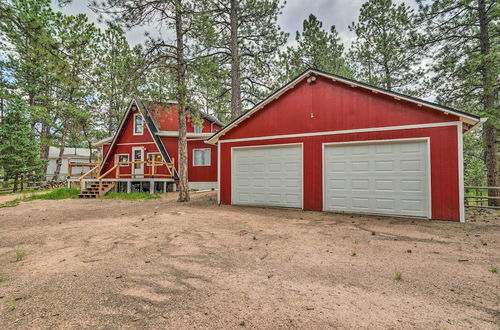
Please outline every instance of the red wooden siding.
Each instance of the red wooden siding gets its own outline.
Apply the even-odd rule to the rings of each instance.
[[[188,159],[189,165],[188,169],[189,177],[189,181],[196,182],[213,182],[217,181],[217,147],[215,146],[206,144],[200,140],[188,141]],[[125,120],[123,133],[118,138],[101,172],[102,174],[114,166],[115,154],[129,154],[129,160],[132,160],[132,147],[145,147],[144,160],[147,160],[147,153],[159,152],[157,147],[153,140],[145,121],[143,135],[133,135],[133,113]],[[192,166],[193,148],[207,148],[211,149],[211,166]],[[178,168],[178,137],[161,137],[165,147],[171,158],[174,158],[175,167]],[[119,169],[121,174],[131,174],[131,166],[123,166]],[[168,170],[163,166],[159,166],[156,173],[166,174]],[[151,172],[151,167],[146,165],[144,169],[145,176]],[[204,119],[204,125],[205,129],[210,129],[210,122]],[[115,177],[115,170],[107,176],[108,178]],[[103,150],[106,152],[110,145],[103,145]]]
[[[454,122],[460,121],[457,116],[414,104],[358,87],[353,87],[318,76],[316,82],[309,85],[305,79],[276,99],[219,138],[220,154],[220,203],[231,203],[231,148],[238,146],[251,146],[271,144],[303,143],[303,171],[304,175],[303,190],[303,208],[309,210],[323,210],[323,164],[322,143],[337,142],[417,138],[426,137],[430,138],[431,180],[431,201],[432,219],[460,220],[460,181],[458,159],[458,129]],[[429,124],[447,122],[451,124],[438,127],[427,127],[408,129],[314,136],[279,138],[272,138],[277,135],[301,134],[397,126]],[[253,137],[270,137],[262,140],[231,142],[227,140],[252,138]]]
[[[170,104],[168,107],[158,106],[152,106],[152,112],[153,117],[158,125],[158,129],[162,131],[178,131],[178,113],[177,108],[174,104]],[[212,133],[221,128],[218,125],[214,124],[207,120],[203,119],[202,128],[202,133]],[[194,132],[194,127],[191,116],[192,115],[188,114],[186,124],[186,132]]]
[[[322,156],[322,143],[387,139],[430,137],[430,149],[431,157],[432,219],[459,220],[459,188],[458,163],[457,126],[453,126],[404,130],[347,134],[309,137],[272,139],[267,140],[226,143],[220,143],[221,153],[221,160],[220,197],[221,203],[231,204],[231,147],[257,145],[295,143],[302,142],[304,151],[303,160],[304,183],[303,181],[304,210],[322,210],[323,205],[322,174],[323,161]]]
[[[309,84],[304,80],[288,91],[278,99],[268,104],[265,108],[260,110],[221,137],[221,140],[265,136],[305,133],[391,126],[409,125],[440,122],[459,121],[458,117],[451,115],[446,115],[436,110],[404,101],[380,94],[376,94],[360,87],[354,88],[339,82],[334,82],[323,77],[318,77],[315,83]]]

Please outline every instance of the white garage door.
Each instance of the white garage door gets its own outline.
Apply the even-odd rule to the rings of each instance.
[[[289,145],[282,146],[247,148],[233,148],[232,163],[232,204],[279,206],[302,208],[302,149],[301,145]]]
[[[417,216],[429,217],[428,166],[427,141],[351,144],[326,145],[324,152],[324,210],[376,213],[381,214]]]

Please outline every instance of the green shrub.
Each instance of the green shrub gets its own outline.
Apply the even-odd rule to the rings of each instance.
[[[394,279],[400,281],[398,280],[402,280],[402,274],[401,272],[397,272],[394,277]]]
[[[20,261],[23,260],[26,255],[26,251],[21,247],[23,246],[18,245],[15,250],[16,257],[16,261]]]
[[[497,273],[498,271],[497,267],[493,267],[489,270],[493,273]]]

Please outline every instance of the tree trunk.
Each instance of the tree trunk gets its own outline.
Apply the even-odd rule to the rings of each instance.
[[[187,140],[186,137],[186,89],[185,76],[186,66],[184,56],[184,36],[181,0],[176,0],[175,17],[176,41],[177,80],[178,116],[178,128],[179,132],[178,145],[179,160],[178,158],[179,190],[178,202],[186,202],[190,200],[188,180]]]
[[[53,178],[51,179],[54,181],[58,181],[62,163],[62,159],[64,152],[66,142],[67,130],[65,127],[66,125],[67,124],[63,123],[63,129],[60,142],[60,147],[57,161],[56,162],[56,167]]]
[[[49,152],[49,146],[46,141],[47,141],[49,134],[50,130],[49,126],[43,123],[42,124],[40,136],[40,157],[41,159],[46,161],[43,166],[42,169],[45,177],[47,173],[48,160]]]
[[[17,174],[14,178],[14,182],[13,191],[14,193],[17,192],[18,186],[18,176]]]
[[[231,37],[230,41],[231,59],[231,119],[235,119],[236,117],[240,116],[242,112],[241,89],[240,66],[239,50],[238,37],[238,0],[231,0],[230,19]]]
[[[491,56],[490,40],[485,0],[478,0],[478,9],[480,46],[482,58],[482,62],[481,66],[483,94],[482,100],[484,111],[489,114],[493,114],[496,95],[494,83],[496,71],[495,67],[495,63],[491,63],[490,54]],[[497,139],[497,131],[494,123],[486,122],[483,129],[483,139],[485,146],[487,174],[487,185],[490,187],[500,187],[499,166]],[[493,189],[489,191],[489,197],[500,197],[500,189]],[[496,199],[489,199],[488,204],[491,206],[500,206],[500,200]]]

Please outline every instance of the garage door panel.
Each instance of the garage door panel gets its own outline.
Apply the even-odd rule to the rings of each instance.
[[[369,143],[360,145],[344,144],[325,146],[324,159],[324,210],[333,210],[417,216],[428,216],[429,212],[428,179],[428,159],[426,142],[411,142]]]
[[[260,205],[280,206],[289,207],[302,207],[302,150],[301,146],[282,146],[278,147],[246,148],[233,148],[233,204]],[[257,184],[246,184],[241,179],[243,177],[251,181]],[[239,171],[245,163],[244,169],[248,168],[248,171]],[[240,198],[241,195],[246,198]]]

